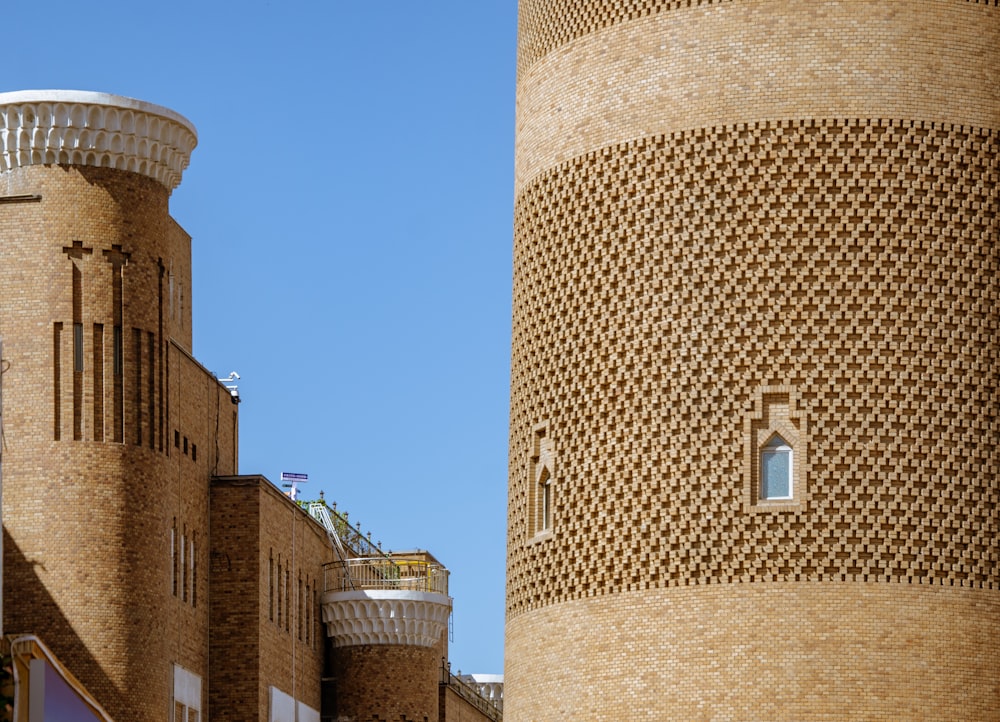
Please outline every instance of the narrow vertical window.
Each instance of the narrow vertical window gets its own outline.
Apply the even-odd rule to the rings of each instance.
[[[280,586],[282,577],[282,565],[280,555],[279,555],[277,564],[276,587],[275,591],[277,600],[276,607],[276,622],[278,627],[280,628],[282,621],[282,595]]]
[[[303,591],[303,582],[301,574],[298,579],[297,594],[297,618],[296,623],[298,640],[302,641],[303,637],[304,598]]]
[[[185,559],[186,561],[186,526],[183,526],[180,538],[179,559],[179,581],[180,593],[182,601],[187,601],[186,568]]]
[[[133,422],[135,426],[135,445],[142,445],[143,439],[143,406],[142,402],[143,396],[142,373],[142,330],[133,327],[133,341],[134,389],[134,415]]]
[[[792,449],[782,437],[775,434],[761,450],[760,461],[760,472],[761,486],[760,495],[762,500],[785,499],[791,499],[793,495],[792,478]]]
[[[84,361],[83,326],[83,288],[82,271],[78,260],[83,256],[77,256],[72,265],[72,276],[73,352],[73,440],[83,440],[83,383]]]
[[[112,340],[113,408],[112,412],[113,440],[120,443],[124,441],[124,390],[123,327],[124,307],[123,270],[128,262],[129,254],[124,252],[121,245],[113,244],[111,250],[104,250],[102,254],[111,267],[112,295],[112,317],[113,329]]]
[[[104,328],[103,324],[93,324],[93,349],[92,353],[93,365],[93,434],[94,441],[104,441]]]
[[[74,323],[73,349],[74,369],[75,374],[84,372],[84,355],[83,332],[83,323]]]
[[[275,618],[275,585],[274,583],[275,567],[273,551],[271,549],[269,558],[268,575],[269,612],[269,619],[273,622]]]
[[[196,608],[197,602],[196,594],[197,590],[197,584],[196,537],[196,532],[193,532],[189,544],[189,568],[190,590],[190,601],[192,606]]]
[[[123,441],[123,363],[123,337],[122,328],[120,324],[120,315],[117,308],[115,316],[119,318],[113,327],[112,344],[113,391],[114,395],[113,404],[113,440],[119,443]]]
[[[284,601],[285,609],[285,631],[290,632],[290,609],[291,611],[290,602],[290,570],[286,565],[284,583],[284,589],[285,597]]]
[[[53,326],[53,397],[54,401],[53,412],[53,435],[55,441],[59,441],[61,436],[61,406],[62,402],[61,393],[61,345],[63,324],[60,322],[55,322]]]
[[[809,437],[807,419],[799,408],[797,391],[791,386],[765,386],[757,391],[745,420],[745,491],[744,500],[747,509],[753,513],[772,513],[794,506],[799,507],[809,503],[808,454]]]
[[[547,468],[544,468],[539,483],[540,488],[539,491],[541,499],[540,510],[540,530],[544,531],[550,529],[552,524],[551,513],[551,501],[552,491],[550,474]]]
[[[83,440],[83,385],[84,363],[83,322],[74,322],[73,327],[73,397],[74,401],[73,412],[73,434],[75,440]],[[76,267],[74,267],[74,274],[78,273]]]
[[[548,423],[535,426],[529,468],[530,479],[528,493],[528,517],[529,537],[552,532],[554,521],[554,453],[552,440],[548,433]]]
[[[83,241],[72,241],[71,246],[62,249],[70,260],[72,268],[71,285],[72,318],[73,326],[73,380],[73,439],[83,440],[83,383],[84,363],[83,322],[83,259],[92,254],[92,249],[84,247]]]
[[[164,346],[163,342],[164,336],[164,294],[163,281],[165,273],[165,267],[161,257],[158,261],[158,322],[156,338],[156,365],[158,370],[157,383],[157,435],[158,451],[164,452],[166,431],[164,419],[164,361],[163,354]]]
[[[149,431],[148,438],[148,444],[150,449],[155,449],[156,431],[156,415],[155,396],[156,386],[155,363],[156,359],[155,352],[155,339],[153,333],[147,332],[147,414]]]
[[[303,601],[304,613],[304,628],[305,640],[307,644],[310,642],[311,632],[311,586],[308,576],[306,577],[305,594]]]
[[[171,586],[172,594],[176,597],[178,592],[177,585],[177,535],[176,518],[174,518],[173,524],[170,535],[171,574]]]

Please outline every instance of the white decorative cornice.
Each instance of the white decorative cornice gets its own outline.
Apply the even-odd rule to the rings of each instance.
[[[328,635],[335,647],[366,645],[406,645],[430,647],[440,642],[451,610],[451,600],[447,595],[429,592],[375,590],[342,592],[326,592],[322,599],[322,612]]]
[[[156,180],[171,191],[180,183],[183,170],[188,166],[191,152],[198,142],[195,128],[186,118],[166,108],[134,99],[96,92],[53,90],[0,93],[0,173],[32,165],[51,164],[96,166],[135,172]]]

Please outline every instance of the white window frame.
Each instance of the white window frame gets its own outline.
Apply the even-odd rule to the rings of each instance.
[[[174,663],[174,688],[171,703],[171,717],[173,722],[200,722],[202,709],[202,680],[200,676],[186,669],[180,665]]]
[[[760,500],[765,502],[776,501],[787,501],[795,499],[794,468],[794,448],[779,434],[775,433],[760,449],[759,460],[759,480],[760,484],[759,495]],[[765,487],[766,483],[765,464],[765,457],[779,454],[787,456],[787,484],[788,494],[780,496],[766,494]]]

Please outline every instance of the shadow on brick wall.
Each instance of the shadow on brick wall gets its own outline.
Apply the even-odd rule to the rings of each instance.
[[[92,653],[85,646],[46,589],[38,573],[41,563],[25,556],[4,528],[3,533],[3,593],[4,634],[9,638],[25,635],[37,636],[101,704],[107,708],[113,707],[109,703],[117,696],[114,686]]]

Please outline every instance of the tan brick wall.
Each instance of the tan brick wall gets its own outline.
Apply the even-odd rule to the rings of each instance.
[[[168,720],[174,662],[206,678],[208,658],[208,480],[211,472],[232,473],[235,462],[236,422],[227,392],[170,339],[190,348],[190,318],[172,317],[159,266],[176,269],[175,288],[190,287],[189,239],[168,215],[166,190],[154,181],[132,173],[94,168],[34,166],[3,174],[4,195],[41,195],[41,201],[0,204],[0,331],[9,368],[3,379],[6,447],[4,458],[5,631],[37,633],[117,720]],[[194,569],[196,596],[175,594],[171,582],[171,531],[195,541],[195,555],[185,554],[186,570]],[[121,389],[117,398],[113,326],[122,326]],[[113,262],[119,252],[127,255],[117,316]],[[74,370],[74,327],[82,324],[83,372]],[[189,439],[188,454],[172,445],[174,429]]]
[[[842,583],[775,582],[634,591],[553,605],[512,619],[506,629],[505,720],[567,720],[799,721],[1000,720],[1000,648],[995,641],[1000,621],[1000,604],[994,591],[936,587]]]
[[[266,696],[269,686],[273,685],[316,709],[320,709],[321,678],[323,673],[325,630],[322,626],[319,605],[323,582],[322,564],[335,560],[334,552],[322,527],[297,507],[275,487],[269,483],[262,494],[260,557],[263,571],[272,549],[287,577],[287,604],[282,603],[280,626],[277,617],[272,621],[269,615],[266,573],[259,576],[261,600],[261,694]],[[304,621],[302,600],[298,595],[299,578],[310,584],[312,598],[307,601],[311,612],[305,612],[312,620],[308,644],[305,639],[305,626],[299,633],[299,621]]]
[[[274,687],[317,710],[321,709],[321,680],[324,675],[325,631],[321,623],[319,604],[323,582],[322,564],[334,560],[334,552],[322,527],[262,476],[220,477],[212,483],[213,554],[211,719],[238,722],[269,719],[269,687]]]
[[[969,719],[990,719],[997,700],[996,663],[966,631],[971,607],[977,634],[995,636],[1000,590],[1000,498],[996,393],[1000,112],[996,85],[1000,7],[957,0],[920,2],[613,2],[582,4],[522,0],[518,134],[508,552],[508,623],[505,700],[508,721],[589,716],[576,703],[591,694],[613,699],[631,675],[649,675],[663,646],[700,638],[695,616],[663,624],[622,652],[618,635],[684,594],[713,596],[719,610],[752,590],[848,583],[840,603],[870,597],[874,616],[924,634],[914,609],[878,608],[878,600],[926,598],[936,635],[921,652],[925,661],[947,654],[964,662],[937,669],[936,702],[921,714],[941,720],[966,703]],[[795,682],[778,708],[731,682],[754,666],[695,644],[674,692],[689,703],[697,669],[716,666],[700,693],[707,701],[731,693],[731,707],[696,718],[694,705],[658,713],[677,719],[768,719],[780,708],[821,719],[843,703],[834,694],[809,697],[805,681]],[[770,403],[796,436],[796,499],[779,507],[756,504],[753,439],[768,423]],[[552,443],[553,529],[536,534],[537,494],[531,479],[534,435],[542,423]],[[592,607],[594,643],[586,647],[533,621]],[[900,672],[877,713],[892,719],[892,704],[932,697],[904,685],[917,677]],[[707,606],[720,634],[743,635],[741,619]],[[610,654],[621,661],[597,675],[566,675],[565,667],[603,669]],[[799,653],[793,640],[770,651],[789,665]],[[855,718],[881,694],[870,676]],[[882,664],[872,652],[860,681]]]
[[[259,528],[261,496],[255,479],[244,484],[214,482],[211,492],[211,517],[212,537],[211,560],[211,642],[208,699],[208,718],[216,722],[250,722],[266,718],[259,709],[259,694],[261,654],[260,635],[261,620],[260,561],[260,539]]]
[[[440,686],[440,702],[441,712],[439,716],[440,722],[486,722],[490,719],[474,705],[469,702],[450,687],[444,685]]]
[[[337,692],[335,718],[359,722],[436,722],[438,718],[438,686],[440,661],[434,648],[405,645],[361,645],[357,646],[334,648],[332,657],[333,671]]]

